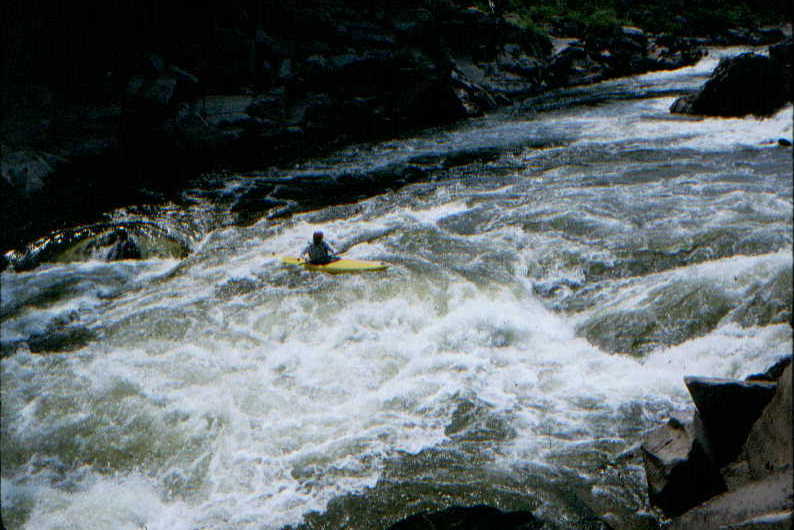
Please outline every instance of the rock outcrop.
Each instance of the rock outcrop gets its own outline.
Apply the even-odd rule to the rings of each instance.
[[[792,68],[794,61],[794,37],[790,36],[783,40],[769,47],[769,56],[771,60],[782,68],[783,72],[783,89],[784,93],[789,95],[789,101],[792,101]]]
[[[722,60],[716,68],[707,82],[695,93],[680,97],[669,107],[672,113],[707,115],[712,116],[739,117],[751,114],[760,117],[771,115],[781,108],[787,101],[791,101],[790,80],[790,61],[788,66],[784,63],[786,54],[783,46],[777,55],[781,59],[775,59],[755,53],[746,53]]]
[[[761,480],[749,483],[732,491],[720,495],[674,520],[671,529],[678,530],[698,529],[703,530],[723,528],[750,530],[787,530],[791,528],[792,518],[792,482],[790,473],[781,473]]]
[[[685,383],[696,406],[704,427],[706,439],[715,441],[712,452],[716,465],[720,467],[734,460],[738,454],[753,425],[775,393],[777,384],[769,382],[746,382],[720,378],[686,377]]]
[[[744,381],[687,377],[686,382],[698,409],[693,419],[685,423],[675,419],[648,434],[642,447],[651,502],[673,519],[673,528],[771,528],[791,528],[793,503],[791,478],[792,470],[792,381],[791,356],[782,359],[763,374],[754,374]]]
[[[0,235],[0,249],[19,248],[54,228],[96,222],[89,213],[174,194],[195,174],[216,168],[244,170],[285,163],[349,141],[389,137],[420,127],[471,117],[548,89],[695,63],[704,53],[701,41],[618,26],[597,32],[571,26],[576,42],[556,52],[548,36],[498,9],[484,11],[456,1],[355,2],[312,0],[304,2],[245,3],[213,8],[162,7],[152,11],[146,40],[135,39],[137,27],[126,19],[113,36],[108,28],[91,28],[105,37],[138,43],[119,59],[83,40],[78,48],[86,57],[68,57],[74,50],[53,50],[52,81],[32,81],[8,69],[10,90],[0,92],[9,108],[21,109],[13,98],[31,98],[41,83],[41,94],[18,116],[13,135],[3,135],[0,221],[11,228]],[[95,189],[90,206],[71,207],[74,191],[84,185]],[[84,84],[79,88],[69,81],[77,76]],[[104,176],[113,171],[113,186]]]
[[[128,222],[126,223],[99,223],[56,232],[37,240],[23,250],[8,252],[7,257],[12,267],[18,271],[32,269],[45,262],[74,262],[90,260],[103,260],[108,261],[133,259],[164,258],[183,258],[189,253],[187,237],[175,233],[155,223]]]
[[[742,454],[748,463],[750,476],[755,479],[761,478],[773,473],[788,473],[790,478],[792,471],[792,455],[794,451],[792,443],[792,369],[790,363],[780,377],[778,389],[769,405],[765,408],[761,417],[753,426],[742,449]]]
[[[648,485],[649,497],[652,503],[660,508],[668,515],[678,515],[726,489],[718,468],[711,454],[711,450],[701,428],[693,422],[683,422],[672,417],[668,423],[649,434],[644,441],[642,451]]]

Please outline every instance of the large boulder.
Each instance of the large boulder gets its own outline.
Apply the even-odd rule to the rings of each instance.
[[[554,86],[583,84],[600,80],[604,77],[603,70],[603,65],[596,62],[582,45],[578,43],[573,43],[553,56],[548,66],[547,71],[549,82]]]
[[[685,382],[702,420],[707,438],[712,441],[714,457],[717,465],[722,466],[734,460],[738,455],[754,423],[761,415],[765,407],[775,394],[776,384],[764,382],[746,382],[729,379],[700,377],[686,377]]]
[[[783,81],[784,85],[783,92],[788,95],[788,101],[792,101],[792,64],[794,61],[794,37],[790,36],[781,42],[769,47],[769,56],[772,61],[782,67],[784,77]]]
[[[792,471],[792,456],[794,449],[792,445],[792,364],[788,364],[778,382],[777,390],[773,398],[760,417],[752,427],[742,451],[748,463],[751,477],[758,479],[773,473],[785,473],[790,475]]]
[[[721,529],[764,530],[787,530],[792,528],[792,482],[790,473],[779,473],[761,481],[751,482],[733,491],[724,493],[693,509],[673,521],[671,530],[685,530],[696,529],[700,530]]]
[[[785,84],[785,69],[779,62],[755,53],[746,53],[722,60],[702,88],[695,93],[679,98],[671,105],[670,112],[675,113],[739,117],[751,114],[758,116],[768,116],[780,109],[790,97]]]
[[[670,516],[678,515],[726,489],[718,468],[710,455],[711,449],[702,431],[702,427],[696,416],[692,422],[683,422],[676,418],[672,418],[664,425],[647,434],[641,447],[646,473],[649,497],[652,503]]]

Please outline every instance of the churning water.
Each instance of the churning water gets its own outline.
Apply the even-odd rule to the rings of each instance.
[[[311,528],[383,528],[412,512],[458,504],[488,503],[506,509],[528,509],[558,528],[597,527],[597,516],[626,529],[649,517],[642,466],[635,450],[643,432],[669,415],[692,411],[683,375],[745,377],[791,351],[792,205],[791,150],[777,146],[778,137],[792,138],[792,106],[767,119],[692,119],[667,113],[677,92],[700,85],[716,63],[715,55],[690,68],[623,79],[557,92],[501,113],[407,139],[350,148],[281,173],[285,175],[361,170],[401,161],[436,165],[430,180],[355,202],[243,227],[224,225],[209,199],[195,199],[187,211],[204,229],[187,259],[49,264],[30,272],[2,274],[2,511],[6,527],[36,529],[260,529],[303,524]],[[285,267],[272,254],[296,254],[318,228],[349,257],[389,261],[388,271],[363,275],[329,276]],[[241,176],[226,183],[225,193],[251,182]]]

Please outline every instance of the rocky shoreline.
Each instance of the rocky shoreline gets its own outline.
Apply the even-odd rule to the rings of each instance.
[[[792,492],[792,446],[791,355],[783,358],[764,373],[750,376],[745,381],[700,377],[687,377],[685,381],[697,410],[691,419],[670,418],[669,423],[646,435],[642,448],[651,502],[672,520],[672,528],[791,528],[794,499]]]
[[[128,205],[163,202],[176,197],[189,180],[203,172],[217,170],[243,171],[287,163],[355,141],[392,137],[423,127],[464,119],[548,90],[659,69],[672,69],[695,63],[706,53],[704,46],[714,42],[764,44],[783,38],[781,29],[734,30],[705,38],[655,34],[628,25],[599,32],[563,27],[553,28],[555,39],[502,15],[451,2],[361,3],[319,2],[299,6],[288,2],[259,13],[229,10],[240,17],[213,18],[209,35],[179,35],[184,47],[143,46],[109,70],[107,79],[88,89],[57,90],[43,85],[29,85],[23,90],[2,94],[14,110],[2,126],[2,205],[2,251],[22,250],[32,240],[50,232],[97,222],[101,212]],[[397,186],[422,177],[402,167],[390,172],[332,184],[329,193]],[[268,189],[255,191],[234,207],[249,217],[276,211],[289,214],[293,199]],[[195,27],[208,22],[201,14],[176,13]],[[14,260],[20,269],[35,266],[39,259]],[[199,53],[201,39],[212,43],[211,52]],[[282,192],[296,186],[272,186]]]
[[[685,380],[697,410],[688,418],[671,417],[668,422],[645,435],[640,451],[646,474],[649,496],[652,506],[658,511],[655,517],[649,516],[645,528],[697,529],[706,530],[718,528],[780,530],[791,528],[794,499],[792,488],[792,380],[791,355],[786,355],[763,373],[749,376],[745,381],[727,379],[689,376]],[[490,528],[509,530],[524,530],[546,528],[548,523],[527,511],[503,511],[491,506],[453,506],[442,510],[417,513],[390,526],[388,530],[472,530]],[[623,528],[619,522],[598,519],[587,527],[603,529]]]

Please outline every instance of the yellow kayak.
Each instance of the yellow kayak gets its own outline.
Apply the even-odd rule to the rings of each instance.
[[[340,259],[324,265],[316,265],[308,263],[302,258],[283,256],[280,259],[282,263],[294,265],[301,265],[307,270],[327,272],[333,274],[353,273],[385,270],[389,266],[385,263],[380,261],[371,261],[351,259]]]

